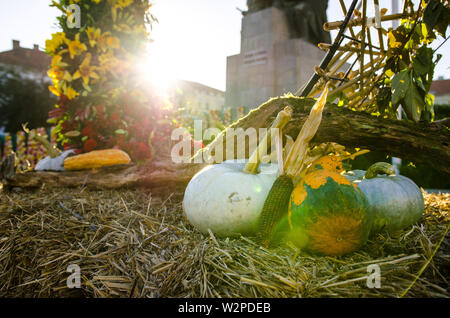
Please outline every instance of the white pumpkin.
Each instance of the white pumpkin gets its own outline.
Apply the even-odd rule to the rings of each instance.
[[[64,165],[64,161],[69,155],[74,153],[74,150],[69,150],[62,152],[60,155],[53,158],[49,156],[47,156],[38,162],[35,168],[35,171],[65,171]]]
[[[262,210],[265,200],[274,182],[279,175],[278,164],[260,164],[258,175],[244,172],[246,160],[230,160],[219,164],[208,166],[196,174],[189,183],[186,189],[183,203],[185,214],[190,223],[203,233],[207,233],[209,229],[218,236],[250,235],[255,233],[258,219]]]

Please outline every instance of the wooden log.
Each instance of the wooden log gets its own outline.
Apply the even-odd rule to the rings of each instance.
[[[402,121],[377,117],[364,112],[354,111],[328,103],[324,110],[321,124],[312,143],[335,142],[350,148],[361,148],[384,153],[416,163],[425,163],[439,171],[450,173],[450,130],[444,125],[438,125],[426,123],[415,123],[408,121]],[[293,108],[294,112],[291,120],[284,129],[284,133],[291,136],[297,135],[306,119],[315,100],[307,98],[289,97],[282,97],[271,100],[257,109],[250,112],[247,116],[230,126],[230,128],[240,128],[244,130],[251,127],[257,129],[261,127],[268,127],[280,110],[289,105]],[[225,146],[222,153],[226,154]],[[208,146],[204,151],[209,151]],[[227,139],[226,132],[224,139]]]
[[[89,170],[56,172],[50,171],[31,171],[17,174],[12,178],[6,180],[5,186],[9,188],[15,187],[28,188],[57,188],[66,187],[70,188],[77,187],[91,189],[110,189],[140,187],[150,188],[165,193],[183,189],[195,173],[199,171],[206,164],[175,164],[168,160],[164,160],[137,165],[123,166],[115,166]]]
[[[450,173],[450,131],[446,125],[447,121],[437,124],[418,123],[380,118],[363,112],[353,111],[327,103],[323,113],[322,121],[312,143],[335,142],[350,148],[362,148],[381,152],[416,163],[425,163],[434,168],[445,173]],[[163,191],[171,191],[182,190],[196,172],[207,165],[205,163],[189,164],[176,164],[171,161],[169,154],[165,154],[165,158],[144,164],[121,167],[112,167],[86,171],[62,172],[32,172],[20,173],[10,177],[3,183],[7,187],[17,187],[34,188],[49,187],[53,188],[66,187],[84,187],[94,189],[107,189],[142,186]],[[290,105],[294,111],[292,119],[283,130],[288,136],[297,136],[311,109],[315,102],[314,99],[294,97],[280,97],[267,102],[230,126],[229,128],[242,128],[243,133],[248,128],[256,128],[269,127],[280,110]],[[223,132],[225,142],[222,143],[225,158],[227,138],[236,136]],[[207,146],[197,157],[209,151],[214,152]],[[237,157],[237,146],[235,142],[233,157]],[[245,156],[249,156],[249,147],[246,148]]]

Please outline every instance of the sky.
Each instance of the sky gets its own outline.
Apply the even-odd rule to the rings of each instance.
[[[157,78],[163,81],[173,78],[195,81],[224,91],[226,80],[226,56],[238,54],[240,50],[241,13],[236,8],[246,10],[246,0],[154,0],[152,12],[157,18],[159,23],[154,24],[152,34],[153,43],[149,45],[149,52],[151,59],[145,64],[148,71],[149,77]],[[51,0],[0,0],[0,51],[11,50],[13,38],[21,41],[21,46],[32,48],[35,43],[44,48],[46,38],[52,33],[57,32],[56,17],[59,13],[57,9],[49,6]],[[338,0],[329,0],[328,21],[342,20],[343,18]],[[435,78],[442,76],[450,79],[450,58],[442,58],[436,69]],[[448,41],[437,51],[445,56],[450,56],[450,41]],[[381,0],[382,6],[391,9],[391,0]],[[346,0],[347,6],[352,1]],[[369,15],[372,10],[369,5]]]

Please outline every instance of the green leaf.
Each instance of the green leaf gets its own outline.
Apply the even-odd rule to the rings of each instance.
[[[51,4],[48,6],[52,7],[56,7],[57,8],[64,13],[66,12],[66,11],[61,4],[60,4],[53,0]]]
[[[48,123],[52,124],[56,124],[57,123],[59,119],[57,118],[50,118],[52,119],[48,119],[47,122]]]
[[[435,0],[431,0],[427,6],[424,11],[424,20],[429,30],[435,29],[442,37],[446,38],[446,31],[450,22],[450,7],[448,4],[444,5],[443,1]]]
[[[126,134],[127,132],[126,131],[122,129],[119,129],[114,132],[117,134]]]
[[[376,101],[378,109],[381,113],[385,113],[389,108],[392,96],[392,93],[390,87],[384,87],[382,88],[381,88],[376,96]]]
[[[424,109],[425,105],[424,99],[420,93],[418,88],[412,77],[412,72],[410,72],[410,78],[407,84],[406,93],[402,102],[402,105],[409,118],[416,122],[420,121],[421,115]]]
[[[443,4],[438,0],[430,0],[426,7],[424,11],[423,19],[428,29],[428,30],[432,30],[438,22],[441,14],[445,8]]]
[[[426,89],[422,80],[421,77],[417,77],[419,78],[416,78],[416,83],[418,87],[418,88],[422,90],[422,92],[426,94],[427,93],[427,89]]]
[[[393,91],[391,100],[393,108],[395,109],[403,99],[405,96],[407,91],[407,87],[409,87],[410,75],[410,73],[408,69],[404,69],[395,75],[392,80],[392,87]]]
[[[447,6],[441,14],[439,21],[435,27],[435,28],[440,35],[445,38],[446,38],[446,30],[447,30],[450,23],[450,6]]]
[[[427,94],[425,97],[425,105],[424,118],[427,122],[431,122],[434,121],[435,116],[434,107],[434,100],[435,98],[433,94]]]
[[[347,105],[348,105],[349,99],[348,101],[348,96],[343,92],[341,92],[338,98],[339,98],[339,101],[338,106],[341,107]]]
[[[433,57],[433,51],[432,49],[425,46],[418,48],[415,58],[413,60],[413,66],[415,73],[419,76],[425,75],[426,74],[432,72],[434,68]]]
[[[80,136],[80,132],[78,131],[70,131],[64,134],[66,136],[64,137],[68,137],[71,138]]]
[[[85,92],[89,93],[93,91],[92,90],[89,86],[84,83],[84,80],[82,83],[83,88],[87,91]],[[83,96],[85,96],[84,94]]]

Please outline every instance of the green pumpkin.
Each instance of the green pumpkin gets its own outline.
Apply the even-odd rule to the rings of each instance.
[[[384,162],[380,162],[373,165],[367,171],[357,170],[348,172],[344,175],[347,179],[357,184],[366,197],[368,202],[373,219],[372,233],[376,233],[385,230],[391,233],[408,227],[415,223],[422,217],[424,210],[424,201],[422,193],[419,187],[409,178],[399,175],[395,175],[395,170],[393,166]]]
[[[355,184],[351,182],[339,173],[342,164],[331,157],[324,157],[312,165],[311,169],[297,185],[291,195],[288,215],[280,222],[277,228],[277,240],[281,239],[291,242],[299,248],[323,255],[342,255],[356,250],[362,246],[368,238],[371,226],[371,216],[368,212],[368,206],[364,195]]]

